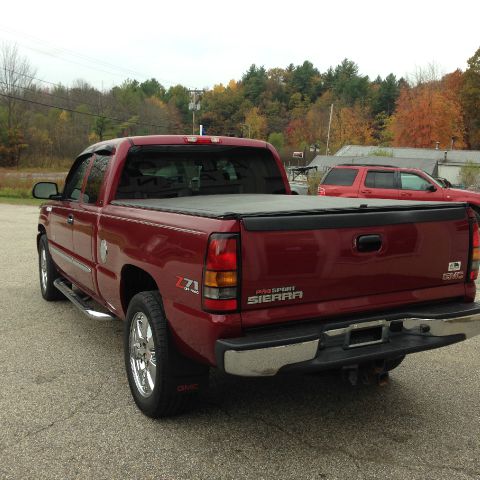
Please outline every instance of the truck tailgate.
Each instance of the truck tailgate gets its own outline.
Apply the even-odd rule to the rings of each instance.
[[[286,306],[350,299],[365,299],[373,295],[406,292],[410,294],[414,291],[457,284],[451,292],[461,292],[467,271],[469,252],[469,222],[465,205],[438,204],[414,208],[394,206],[370,211],[350,210],[309,214],[268,215],[244,216],[241,221],[242,265],[242,311],[246,311],[244,326],[248,326],[249,311]],[[445,288],[438,288],[437,298],[445,296]],[[267,318],[261,323],[269,323]]]

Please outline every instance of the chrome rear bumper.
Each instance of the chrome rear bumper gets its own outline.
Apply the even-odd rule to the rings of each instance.
[[[429,309],[422,307],[410,312],[394,312],[379,318],[361,318],[345,322],[335,328],[333,324],[290,327],[261,330],[237,339],[223,339],[217,341],[216,350],[218,366],[228,373],[241,376],[272,376],[280,371],[317,370],[332,368],[384,358],[393,358],[410,353],[441,347],[467,339],[480,334],[480,304],[456,303],[433,307]],[[360,341],[352,342],[352,336],[359,334]],[[373,334],[373,338],[368,338],[369,331]],[[362,338],[362,333],[367,333],[367,338]]]

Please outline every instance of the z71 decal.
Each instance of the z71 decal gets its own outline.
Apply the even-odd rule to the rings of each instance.
[[[182,276],[177,276],[176,279],[177,277],[176,287],[188,292],[196,294],[199,294],[199,285],[198,281],[192,280]]]
[[[288,286],[286,287],[281,287],[265,289],[259,289],[255,291],[256,295],[248,297],[247,303],[250,305],[282,301],[294,300],[303,298],[303,291],[297,290],[295,286]]]

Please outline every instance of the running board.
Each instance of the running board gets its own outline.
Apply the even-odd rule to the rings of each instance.
[[[61,278],[57,278],[54,282],[54,286],[65,295],[65,297],[73,303],[83,314],[92,319],[99,320],[112,320],[115,318],[113,316],[107,313],[96,311],[91,308],[88,304],[67,285],[66,281]]]

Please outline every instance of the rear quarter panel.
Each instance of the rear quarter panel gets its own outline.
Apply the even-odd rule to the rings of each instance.
[[[240,335],[240,314],[214,315],[202,311],[201,286],[206,248],[210,232],[231,232],[238,231],[238,223],[232,220],[224,221],[178,214],[138,209],[120,206],[108,205],[103,210],[99,226],[98,237],[108,242],[108,256],[107,263],[98,265],[97,278],[100,295],[107,300],[121,318],[125,317],[127,306],[122,301],[121,277],[123,268],[129,265],[135,266],[149,273],[156,282],[163,300],[166,316],[180,350],[189,356],[208,363],[214,363],[214,343],[217,338]],[[189,279],[193,282],[189,289],[185,288]],[[195,293],[195,284],[199,287]]]

